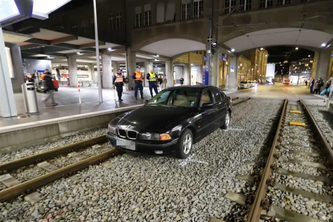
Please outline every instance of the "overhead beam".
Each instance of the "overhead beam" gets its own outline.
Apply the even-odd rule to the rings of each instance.
[[[41,45],[50,45],[50,41],[46,40],[45,40],[34,38],[24,41],[26,42],[33,43]]]
[[[68,36],[66,37],[59,38],[57,39],[51,40],[51,43],[52,45],[65,42],[75,40],[79,39],[78,38],[77,36]]]
[[[90,43],[79,45],[79,49],[89,48],[95,46],[95,42],[91,42],[93,43]],[[99,41],[99,45],[105,45],[105,42],[101,41]]]

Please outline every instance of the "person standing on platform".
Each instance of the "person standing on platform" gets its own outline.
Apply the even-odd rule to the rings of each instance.
[[[124,101],[122,99],[123,88],[124,84],[124,76],[121,70],[119,69],[118,68],[116,75],[114,75],[113,80],[113,85],[117,91],[119,103],[120,102]]]
[[[46,69],[44,75],[42,75],[42,79],[44,80],[44,90],[49,94],[47,98],[44,101],[44,102],[48,101],[49,98],[51,98],[52,104],[52,106],[56,106],[58,105],[55,101],[53,91],[54,93],[55,88],[53,84],[52,77],[52,76],[48,69]]]
[[[149,82],[149,88],[151,96],[152,98],[153,96],[153,92],[152,90],[154,89],[156,95],[158,93],[157,86],[157,77],[153,70],[151,70],[147,75],[146,79],[147,78]]]
[[[182,75],[180,79],[180,84],[183,85],[184,83],[184,79]]]
[[[168,88],[167,87],[167,79],[165,74],[163,78],[164,89]]]
[[[138,90],[140,90],[141,98],[142,99],[144,99],[143,94],[143,84],[142,86],[143,80],[144,78],[140,68],[137,68],[135,73],[133,73],[133,78],[135,82],[135,90],[134,94],[136,99],[137,99]]]

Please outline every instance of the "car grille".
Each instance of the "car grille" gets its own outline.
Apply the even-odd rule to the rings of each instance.
[[[118,129],[118,136],[122,138],[127,138],[133,140],[137,139],[138,133],[135,131],[130,130]]]

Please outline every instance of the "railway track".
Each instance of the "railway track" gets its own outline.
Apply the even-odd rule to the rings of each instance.
[[[247,222],[272,221],[279,221],[298,222],[309,221],[313,222],[328,221],[333,221],[333,174],[332,167],[333,153],[332,149],[321,132],[313,117],[303,102],[289,102],[285,100],[280,119],[269,155],[261,175],[261,179],[257,189],[253,203],[247,218]]]
[[[89,140],[65,146],[31,156],[5,163],[0,165],[0,190],[0,202],[8,201],[22,194],[28,194],[45,185],[53,181],[73,174],[78,171],[86,168],[91,165],[100,163],[109,158],[122,154],[122,152],[114,148],[106,148],[102,146],[99,146],[95,149],[99,149],[98,154],[90,156],[84,155],[84,150],[90,147],[108,142],[107,138],[105,136],[101,136]],[[12,176],[18,170],[22,169],[25,170],[30,168],[35,174],[33,178],[25,181],[21,181]],[[68,164],[60,167],[53,164],[58,158],[71,159],[72,164]],[[250,98],[239,99],[238,97],[231,100],[235,101],[233,104],[234,106],[240,104],[249,100]],[[41,173],[36,173],[35,169],[42,169]]]

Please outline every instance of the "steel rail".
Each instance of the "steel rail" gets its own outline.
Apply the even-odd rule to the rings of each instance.
[[[17,185],[0,191],[0,202],[2,202],[10,200],[29,190],[34,190],[39,187],[43,186],[60,178],[88,167],[91,165],[98,163],[104,160],[121,154],[122,152],[115,148],[113,149],[92,157],[85,159],[81,161],[62,168],[52,172]]]
[[[288,101],[289,100],[285,99],[282,110],[280,116],[280,118],[271,149],[267,160],[265,168],[262,175],[261,180],[256,193],[254,201],[249,213],[247,221],[250,222],[259,222],[262,208],[261,205],[262,201],[265,197],[266,196],[267,186],[266,182],[270,177],[272,171],[271,166],[273,164],[275,151],[276,151],[276,146],[279,138],[280,132],[282,125],[284,122]]]
[[[252,98],[248,97],[244,99],[236,102],[231,104],[234,106],[242,103],[243,103],[251,99]]]
[[[35,164],[39,162],[41,162],[45,160],[52,159],[56,156],[59,155],[74,151],[80,149],[88,147],[96,144],[103,143],[108,141],[105,135],[103,136],[97,137],[95,138],[80,142],[72,144],[62,147],[54,149],[41,153],[23,158],[6,163],[0,165],[0,173],[2,173],[15,170],[23,166],[26,166],[31,164]]]
[[[332,164],[333,162],[333,149],[328,142],[325,135],[324,135],[320,129],[319,125],[318,125],[310,111],[308,109],[306,105],[303,100],[300,100],[300,103],[304,110],[305,111],[304,114],[308,117],[310,125],[314,130],[314,134],[316,138],[317,137],[318,140],[317,140],[320,144],[322,148],[323,146],[325,150],[323,151],[326,152],[328,154],[328,158]]]

